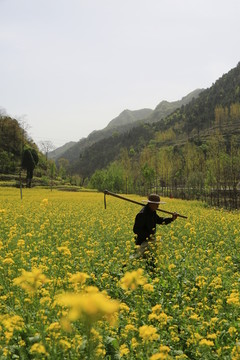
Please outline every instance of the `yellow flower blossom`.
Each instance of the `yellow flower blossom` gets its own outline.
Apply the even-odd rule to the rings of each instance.
[[[26,242],[22,239],[19,239],[17,243],[17,246],[20,247],[24,247],[25,243]]]
[[[169,347],[165,345],[161,345],[159,348],[159,351],[165,353],[169,353],[170,352],[170,348]]]
[[[145,284],[146,284],[147,280],[143,275],[143,269],[139,268],[138,270],[130,272],[126,272],[126,273],[122,279],[121,278],[120,284],[122,288],[122,289],[127,290],[136,290],[136,289],[139,285],[141,286]]]
[[[150,360],[165,360],[166,359],[166,355],[163,353],[157,353],[153,354],[150,358]]]
[[[3,315],[1,316],[0,317],[0,324],[2,324],[5,330],[5,336],[8,342],[9,341],[10,341],[13,336],[15,330],[18,331],[22,330],[24,327],[24,322],[23,318],[18,315]],[[0,327],[1,329],[1,325]]]
[[[233,336],[237,335],[237,333],[238,333],[236,328],[232,326],[232,327],[229,328],[228,331],[231,337],[235,337]]]
[[[162,325],[166,325],[167,323],[168,318],[167,314],[163,311],[162,312],[162,307],[159,303],[152,308],[152,312],[148,317],[149,320],[156,320]]]
[[[227,302],[229,305],[240,306],[240,302],[239,293],[237,290],[236,290],[232,291],[232,292],[227,299]]]
[[[53,323],[52,323],[49,325],[47,330],[51,332],[58,332],[61,328],[61,326],[59,322],[55,322]]]
[[[125,326],[125,329],[127,332],[132,331],[137,331],[137,328],[133,325],[131,324],[129,324]]]
[[[152,284],[147,284],[143,285],[143,287],[144,291],[149,292],[153,292],[154,290],[154,288]]]
[[[215,334],[209,334],[207,335],[207,339],[213,340],[217,339],[217,334],[213,333]]]
[[[236,346],[233,347],[231,354],[231,360],[239,360],[240,358],[240,342],[238,342],[237,341]]]
[[[47,277],[43,274],[41,270],[39,269],[34,268],[31,273],[24,270],[22,270],[22,274],[21,276],[14,279],[13,282],[14,285],[19,286],[23,289],[28,293],[33,293],[40,287],[44,284],[48,282],[48,281]]]
[[[71,256],[71,252],[67,246],[59,246],[61,247],[57,247],[57,249],[59,252],[60,253],[65,256]]]
[[[130,350],[129,352],[129,349],[126,344],[122,344],[124,345],[121,345],[119,351],[120,349],[120,356],[122,357],[129,354]]]
[[[172,263],[170,264],[169,264],[168,268],[169,272],[170,272],[177,267],[176,266],[176,265]]]
[[[135,337],[133,337],[131,341],[131,345],[133,349],[136,349],[139,345],[139,344]]]
[[[199,343],[200,346],[205,346],[210,347],[214,346],[214,342],[210,340],[206,339],[201,339]]]
[[[159,336],[157,333],[157,329],[154,327],[150,325],[144,325],[139,328],[139,335],[145,343],[146,342],[151,341],[158,340]]]
[[[69,279],[69,281],[73,283],[77,283],[81,285],[83,285],[90,276],[88,274],[81,272],[77,272],[79,273],[73,274],[71,275]]]
[[[70,349],[71,347],[71,343],[68,341],[64,339],[61,339],[59,342],[60,346],[66,351]]]
[[[159,352],[154,354],[150,357],[150,360],[170,360],[171,358],[168,353],[169,353],[170,349],[168,346],[162,345],[161,345],[159,349]]]
[[[194,313],[190,316],[191,321],[192,320],[199,320],[199,315],[198,315]]]
[[[41,205],[46,206],[48,205],[48,199],[46,198],[44,198],[41,203]]]
[[[130,308],[124,303],[120,303],[119,309],[121,310],[119,311],[124,311],[129,312],[130,310]]]
[[[207,278],[204,276],[198,276],[196,279],[196,285],[200,288],[204,287],[206,283]]]
[[[48,356],[48,354],[43,344],[39,343],[36,343],[31,346],[30,353],[34,355],[43,355]]]
[[[1,262],[4,264],[9,265],[13,265],[14,264],[14,260],[11,258],[8,257],[6,258]]]
[[[71,293],[66,293],[58,296],[57,299],[58,304],[70,308],[68,316],[70,321],[74,321],[84,316],[93,321],[98,320],[104,317],[108,318],[109,321],[112,315],[119,310],[119,302],[115,300],[111,300],[100,292],[91,292],[89,293],[83,293],[79,294]]]

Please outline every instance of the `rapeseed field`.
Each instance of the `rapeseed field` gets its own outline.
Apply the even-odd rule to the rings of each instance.
[[[208,209],[203,203],[170,199],[163,199],[168,203],[162,207],[169,211],[176,211],[189,217],[185,219],[180,218],[166,226],[158,226],[156,243],[151,250],[156,260],[156,269],[150,269],[146,260],[133,258],[135,248],[132,230],[135,216],[141,207],[112,197],[107,197],[107,209],[103,204],[103,193],[78,193],[54,191],[39,189],[24,189],[22,201],[18,189],[1,189],[0,196],[0,359],[151,359],[240,359],[240,212],[230,213],[224,210]],[[128,195],[132,199],[141,201],[143,197]]]

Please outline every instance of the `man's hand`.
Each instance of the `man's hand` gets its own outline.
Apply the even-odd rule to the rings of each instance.
[[[174,212],[172,215],[172,219],[173,221],[177,219],[178,215],[178,213]]]

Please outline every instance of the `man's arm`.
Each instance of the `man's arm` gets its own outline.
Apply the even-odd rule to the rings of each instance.
[[[166,225],[176,220],[178,216],[178,214],[177,213],[173,213],[172,218],[165,218],[159,217],[157,214],[157,224],[162,224]]]

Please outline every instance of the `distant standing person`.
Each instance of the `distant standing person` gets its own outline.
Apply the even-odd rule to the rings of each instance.
[[[30,188],[32,183],[33,173],[34,169],[38,162],[38,155],[36,150],[34,149],[29,148],[25,148],[23,152],[22,161],[22,167],[24,170],[25,168],[27,172],[26,179],[26,187]]]
[[[136,245],[140,246],[138,253],[138,256],[141,256],[148,248],[148,243],[155,240],[156,228],[157,223],[161,225],[166,225],[174,221],[178,217],[178,213],[173,213],[172,218],[164,218],[157,215],[156,211],[161,203],[159,195],[155,194],[150,194],[148,197],[147,203],[136,216],[133,231],[136,235],[135,240]]]

